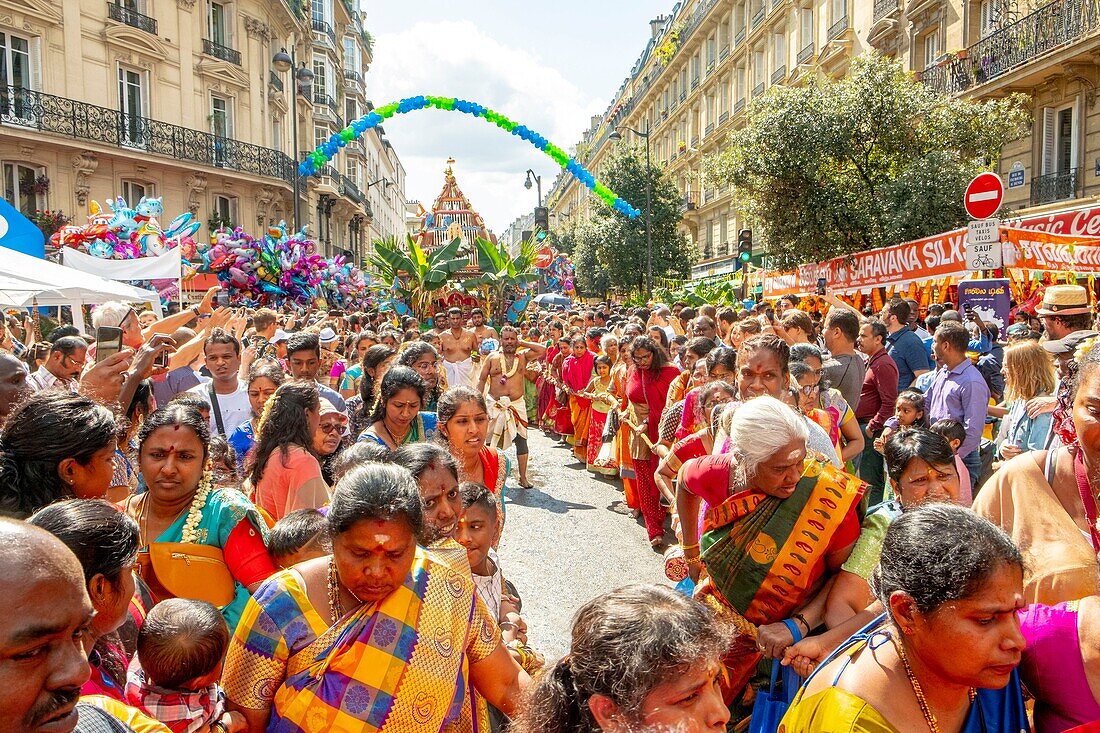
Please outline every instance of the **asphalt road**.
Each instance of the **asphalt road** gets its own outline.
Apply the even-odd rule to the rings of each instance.
[[[616,481],[598,479],[575,460],[569,448],[532,429],[529,437],[530,457],[529,477],[535,488],[525,490],[517,487],[514,474],[506,491],[507,520],[499,550],[503,573],[516,587],[523,600],[523,613],[528,623],[528,642],[551,662],[568,651],[572,616],[584,603],[606,591],[632,583],[669,583],[663,574],[663,557],[650,548],[644,526],[630,516]]]

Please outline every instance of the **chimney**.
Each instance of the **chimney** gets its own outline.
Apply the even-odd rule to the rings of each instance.
[[[662,31],[666,21],[667,21],[667,16],[661,15],[650,21],[651,29],[651,34],[653,38],[656,38],[658,34]]]

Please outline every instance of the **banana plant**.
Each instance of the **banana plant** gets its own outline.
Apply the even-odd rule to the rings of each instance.
[[[433,293],[446,286],[453,276],[469,264],[469,259],[457,257],[462,241],[456,238],[446,245],[427,252],[408,234],[404,245],[399,245],[395,238],[374,241],[374,252],[368,260],[376,270],[381,280],[392,283],[394,289],[410,306],[418,319],[424,320],[430,317],[430,305],[434,299]]]
[[[538,276],[534,265],[539,249],[533,241],[527,240],[522,242],[518,254],[513,257],[505,245],[480,237],[474,241],[478,267],[482,273],[478,276],[464,281],[461,286],[469,292],[478,292],[487,300],[494,323],[503,325],[509,296],[517,297],[529,284],[537,282]]]

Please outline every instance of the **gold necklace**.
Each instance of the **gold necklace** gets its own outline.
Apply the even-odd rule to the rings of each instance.
[[[327,584],[330,613],[334,623],[340,620],[344,615],[343,603],[340,599],[340,586],[335,558],[331,555],[328,570],[328,580]],[[363,603],[350,589],[345,589],[361,606]]]
[[[930,733],[940,733],[940,728],[937,719],[929,706],[921,685],[911,668],[906,652],[902,643],[891,635],[891,637],[910,683],[929,729]],[[969,703],[973,703],[976,697],[976,691],[973,687],[968,692]]]
[[[410,424],[409,428],[402,435],[400,439],[397,439],[387,426],[384,419],[381,422],[383,428],[396,447],[400,447],[411,432],[413,426]]]

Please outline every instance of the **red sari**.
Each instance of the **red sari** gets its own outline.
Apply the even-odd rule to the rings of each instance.
[[[640,426],[644,423],[645,433],[654,446],[659,440],[659,422],[665,407],[670,385],[680,372],[676,367],[668,365],[655,375],[648,371],[644,372],[636,368],[630,371],[626,385],[626,396],[631,422]],[[658,460],[639,435],[630,442],[641,508],[650,541],[663,537],[665,513],[660,504],[660,493],[654,481]]]
[[[590,414],[591,400],[579,395],[570,394],[569,399],[570,414],[573,427],[572,437],[569,441],[577,458],[583,462],[586,460],[586,449]],[[580,358],[572,355],[565,358],[562,369],[562,380],[572,392],[583,392],[589,383],[594,369],[595,353],[586,350]]]
[[[504,523],[506,512],[503,492],[508,473],[508,460],[505,454],[498,449],[487,446],[482,446],[479,451],[479,459],[482,465],[484,485],[496,496],[500,506],[497,522],[497,538],[493,545],[496,549],[500,539]]]

